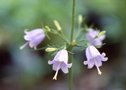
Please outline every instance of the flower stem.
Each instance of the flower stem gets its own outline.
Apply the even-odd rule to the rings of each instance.
[[[77,0],[72,0],[72,17],[71,28],[71,32],[70,43],[70,47],[69,45],[68,50],[72,52],[73,47],[72,42],[73,42],[74,30],[75,16],[75,1]],[[73,85],[72,86],[73,82],[72,84],[73,80],[72,70],[72,66],[69,70],[69,90],[72,90],[72,87]],[[69,54],[69,63],[72,63],[73,61],[73,55],[71,54]]]
[[[77,0],[71,0],[73,1],[72,4],[73,2],[72,7],[72,19],[71,24],[72,22],[71,29],[71,34],[70,41],[72,42],[73,41],[74,29],[75,17],[75,1]]]
[[[69,90],[72,90],[73,83],[73,79],[72,66],[69,70],[69,77],[68,75],[69,81]],[[73,54],[69,53],[69,63],[72,63],[73,61]],[[69,50],[72,51],[72,47],[70,47]]]

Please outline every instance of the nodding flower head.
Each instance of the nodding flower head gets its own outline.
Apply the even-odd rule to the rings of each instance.
[[[35,29],[31,31],[24,31],[25,35],[24,34],[24,38],[27,42],[19,48],[22,49],[28,45],[28,43],[30,47],[36,49],[37,45],[38,45],[43,41],[45,37],[45,33],[44,33],[43,29],[40,28],[36,29]]]
[[[87,39],[90,45],[92,45],[98,48],[99,48],[104,44],[102,43],[105,38],[105,34],[98,36],[100,32],[100,31],[92,29],[93,28],[89,28],[87,33],[86,36]]]
[[[56,72],[53,78],[55,80],[57,80],[58,71],[61,69],[64,73],[68,73],[68,68],[71,68],[72,64],[68,64],[68,54],[67,50],[63,49],[63,50],[58,51],[53,60],[51,62],[49,59],[48,64],[53,64],[53,70],[56,71]]]
[[[98,70],[98,74],[101,75],[102,73],[99,68],[101,65],[102,67],[102,61],[107,61],[108,59],[108,58],[104,56],[106,56],[105,53],[100,54],[100,53],[94,46],[90,46],[86,48],[86,55],[87,61],[84,61],[84,65],[88,65],[89,70],[90,69],[94,66],[96,66],[97,70]]]

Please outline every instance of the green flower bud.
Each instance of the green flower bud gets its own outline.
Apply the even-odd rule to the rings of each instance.
[[[54,20],[54,24],[59,32],[60,30],[61,32],[61,27],[58,21],[56,20]]]
[[[52,30],[47,26],[45,26],[45,29],[49,32]]]
[[[80,25],[83,21],[83,17],[84,16],[80,15],[78,17],[78,22]]]
[[[52,52],[58,50],[57,48],[46,48],[46,50],[44,51],[48,52]]]

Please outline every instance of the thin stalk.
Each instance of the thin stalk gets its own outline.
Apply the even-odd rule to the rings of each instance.
[[[77,0],[72,0],[72,15],[71,28],[71,32],[70,43],[71,43],[69,47],[68,46],[68,51],[71,51],[72,53],[73,46],[72,45],[74,32],[74,28],[75,18],[75,1]],[[73,80],[73,75],[71,74],[73,74],[72,70],[72,66],[69,70],[69,90],[72,90],[73,82],[72,84]],[[69,54],[69,63],[72,63],[73,61],[73,55],[71,54]]]
[[[69,70],[69,76],[68,74],[69,82],[69,90],[72,90],[73,84],[73,77],[72,66]],[[69,63],[72,63],[73,61],[73,54],[69,53]],[[71,47],[67,50],[72,51],[72,48],[74,47]]]
[[[73,2],[72,7],[72,18],[71,25],[72,23],[71,28],[71,34],[70,41],[72,42],[73,41],[74,29],[75,17],[75,1],[77,0],[71,0],[73,1],[72,4]]]

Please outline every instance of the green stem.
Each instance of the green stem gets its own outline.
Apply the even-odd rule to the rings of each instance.
[[[68,74],[69,82],[69,90],[72,90],[73,83],[73,79],[72,66],[69,70],[69,76]],[[70,52],[69,54],[69,63],[72,63],[73,61],[73,56]],[[73,48],[71,45],[68,49],[68,51],[72,51],[72,47]]]
[[[72,20],[71,24],[72,22],[71,30],[71,34],[70,41],[72,42],[73,41],[74,29],[75,17],[75,1],[77,0],[71,0],[73,1],[72,10]]]
[[[71,24],[72,22],[71,29],[71,33],[70,42],[70,46],[68,47],[68,51],[72,52],[73,46],[72,44],[73,40],[74,30],[75,16],[75,1],[77,0],[72,0],[72,20]],[[73,82],[72,84],[73,80],[73,75],[71,74],[73,74],[72,70],[72,66],[69,70],[69,90],[72,90]],[[72,63],[73,61],[73,55],[69,53],[69,63]]]

